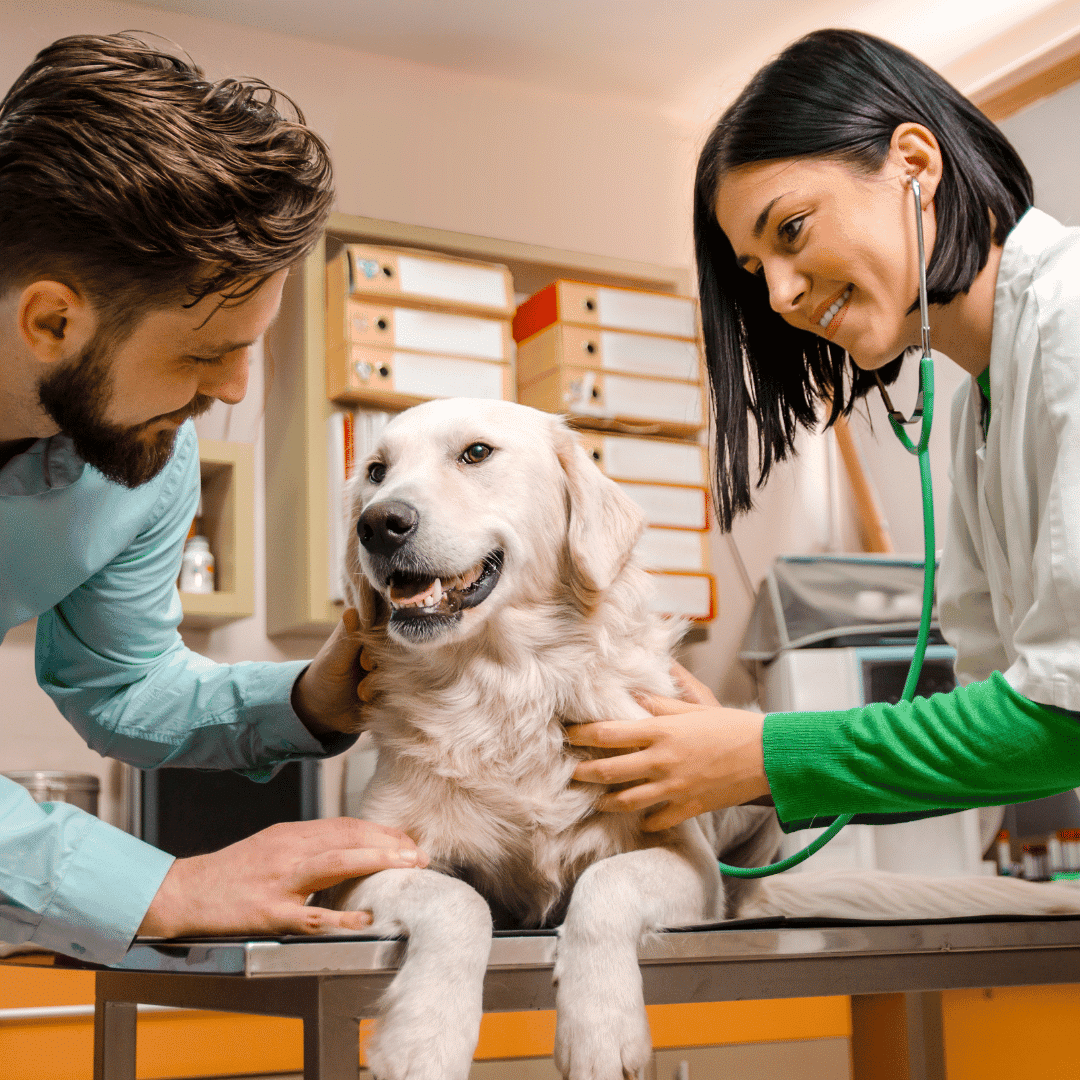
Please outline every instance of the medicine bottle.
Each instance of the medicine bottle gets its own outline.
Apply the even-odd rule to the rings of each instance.
[[[213,555],[210,551],[207,537],[200,535],[193,535],[187,540],[182,558],[178,587],[181,592],[196,593],[211,593],[215,591],[214,576],[215,567]]]

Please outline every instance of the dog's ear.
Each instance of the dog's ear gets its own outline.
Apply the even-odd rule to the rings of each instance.
[[[599,592],[610,586],[628,559],[644,527],[644,519],[636,504],[611,480],[603,474],[586,452],[573,432],[562,426],[556,437],[556,452],[565,474],[568,499],[567,549],[571,571],[585,590]]]

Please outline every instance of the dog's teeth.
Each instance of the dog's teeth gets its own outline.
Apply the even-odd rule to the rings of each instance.
[[[441,602],[442,596],[442,588],[441,579],[436,578],[434,583],[432,595],[432,604],[437,605]]]

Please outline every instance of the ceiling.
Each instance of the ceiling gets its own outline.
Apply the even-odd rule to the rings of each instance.
[[[847,0],[567,0],[303,0],[137,0],[145,6],[215,19],[492,78],[510,80],[563,92],[618,97],[694,121],[712,114],[764,60],[805,31],[827,25],[849,26],[876,33],[912,50],[932,65],[947,72],[949,65],[1041,12],[1080,5],[1051,0],[874,0],[857,4]]]

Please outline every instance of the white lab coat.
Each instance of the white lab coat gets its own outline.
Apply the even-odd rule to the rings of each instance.
[[[1067,228],[1037,209],[1030,209],[1007,237],[996,284],[990,366],[991,420],[983,438],[981,392],[973,378],[964,384],[954,397],[952,413],[952,495],[938,585],[939,614],[944,635],[957,651],[957,677],[962,684],[983,679],[998,669],[1018,692],[1035,702],[1080,711],[1080,228]]]

